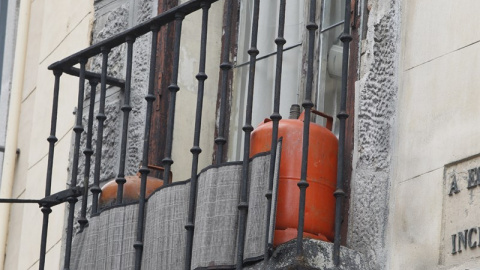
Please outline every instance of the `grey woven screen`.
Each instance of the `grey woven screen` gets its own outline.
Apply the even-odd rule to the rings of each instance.
[[[80,266],[80,260],[83,255],[85,258],[86,248],[84,247],[85,239],[87,235],[86,231],[84,234],[83,232],[78,234],[73,238],[72,246],[71,267],[73,269],[82,269]]]
[[[265,196],[268,187],[269,163],[270,156],[262,156],[255,159],[250,165],[250,177],[249,200],[247,225],[245,243],[244,258],[246,260],[263,256],[266,230],[266,213],[267,201]]]
[[[133,243],[135,231],[136,216],[138,205],[129,205],[115,208],[105,211],[99,215],[91,218],[89,222],[89,226],[82,232],[76,235],[74,239],[72,253],[72,269],[79,269],[86,270],[95,269],[99,270],[104,269],[131,269],[134,265],[134,254]]]
[[[199,179],[197,201],[197,210],[195,220],[195,232],[193,244],[192,265],[192,269],[199,267],[205,267],[211,265],[234,265],[238,214],[237,206],[238,206],[240,182],[241,176],[241,165],[227,165],[216,168],[211,168],[201,174]]]
[[[193,244],[192,269],[216,266],[234,266],[237,237],[238,208],[242,167],[241,163],[228,163],[223,165],[209,167],[202,171],[199,176],[194,240]],[[189,198],[190,181],[184,181],[162,188],[154,193],[147,202],[145,222],[144,247],[142,263],[142,269],[161,270],[183,269],[185,252],[186,231],[184,227],[186,223]],[[138,204],[110,208],[89,220],[89,226],[74,237],[71,269],[91,270],[96,269],[134,269],[134,251],[133,245],[135,240]],[[250,199],[245,252],[245,259],[259,258],[264,253],[265,229],[265,216],[266,200],[265,195],[268,179],[269,155],[259,155],[250,162],[250,182],[249,195]]]
[[[184,228],[186,221],[188,206],[188,199],[190,187],[190,183],[176,185],[161,189],[151,196],[148,201],[146,214],[146,224],[144,238],[144,249],[142,261],[142,269],[183,269],[185,252],[186,231]]]

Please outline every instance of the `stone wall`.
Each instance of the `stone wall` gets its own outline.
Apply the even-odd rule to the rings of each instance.
[[[370,261],[376,262],[378,268],[384,269],[387,254],[386,245],[386,233],[389,214],[389,206],[391,182],[391,161],[393,153],[393,136],[396,120],[396,107],[398,87],[397,70],[399,55],[400,25],[400,9],[397,1],[368,0],[369,15],[366,39],[363,44],[364,52],[361,58],[361,77],[356,86],[355,133],[355,145],[351,189],[350,212],[347,241],[349,247],[366,255]]]

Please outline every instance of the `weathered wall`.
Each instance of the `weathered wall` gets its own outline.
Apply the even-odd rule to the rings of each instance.
[[[182,28],[178,84],[180,89],[177,93],[177,101],[175,116],[175,122],[172,158],[175,162],[172,166],[173,181],[180,181],[189,179],[191,175],[192,157],[190,150],[193,145],[193,134],[195,122],[195,115],[198,85],[195,75],[198,74],[200,49],[200,41],[202,12],[198,11],[189,15],[184,19]],[[206,73],[208,78],[205,82],[200,145],[202,151],[199,157],[199,170],[211,164],[213,155],[215,132],[217,96],[218,87],[221,44],[223,33],[222,27],[223,23],[223,8],[225,1],[219,1],[211,5],[209,12],[208,30],[206,56]],[[186,2],[182,0],[181,3]]]
[[[391,184],[391,171],[394,138],[393,134],[396,122],[396,107],[398,87],[397,68],[399,58],[400,14],[399,1],[372,0],[367,2],[370,10],[368,21],[368,31],[363,46],[364,52],[361,59],[361,79],[357,83],[356,98],[356,113],[354,162],[351,183],[350,215],[347,240],[349,247],[364,254],[382,270],[385,266],[387,255],[386,244],[387,236],[386,232],[389,214],[389,203]]]
[[[480,153],[480,128],[480,108],[478,104],[478,87],[480,83],[480,29],[467,26],[475,24],[480,2],[473,0],[458,2],[431,0],[403,0],[402,5],[402,54],[400,67],[401,81],[398,102],[398,124],[396,132],[396,153],[392,163],[394,167],[390,222],[389,230],[388,261],[388,269],[478,269],[479,247],[466,248],[461,253],[452,254],[452,235],[470,228],[478,228],[478,188],[466,189],[468,170],[478,167],[478,162],[469,158]],[[457,178],[460,194],[448,196],[448,186],[454,174]],[[478,240],[478,234],[474,233],[473,243]]]

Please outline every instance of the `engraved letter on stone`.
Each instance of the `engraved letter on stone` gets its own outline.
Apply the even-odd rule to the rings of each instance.
[[[477,244],[477,241],[474,241],[472,244],[472,234],[474,231],[476,235],[477,233],[477,229],[475,228],[471,228],[468,233],[468,245],[471,249],[476,248]]]
[[[450,187],[449,195],[451,196],[455,193],[456,194],[460,192],[458,188],[458,187],[455,174],[453,174],[452,177],[452,181]]]
[[[456,246],[456,234],[453,234],[452,237],[452,254],[456,254],[457,253]]]
[[[477,168],[473,168],[468,170],[468,184],[467,188],[469,189],[473,188],[478,184],[477,173]]]
[[[463,232],[459,232],[458,235],[458,252],[462,252],[462,243],[463,245],[465,250],[467,248],[467,244],[466,237],[468,233],[468,229]]]

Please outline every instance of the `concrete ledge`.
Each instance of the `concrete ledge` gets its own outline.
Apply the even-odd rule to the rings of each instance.
[[[296,245],[294,240],[290,241],[282,245],[275,250],[271,258],[265,266],[263,262],[245,269],[251,270],[262,269],[274,270],[279,269],[289,270],[287,269],[304,270],[312,270],[316,269],[327,270],[349,270],[353,269],[358,270],[375,270],[366,259],[364,255],[356,251],[341,246],[340,255],[341,264],[338,267],[334,266],[332,258],[333,248],[333,243],[331,243],[310,239],[304,239],[304,249],[305,253],[303,258],[297,258],[296,253]]]

